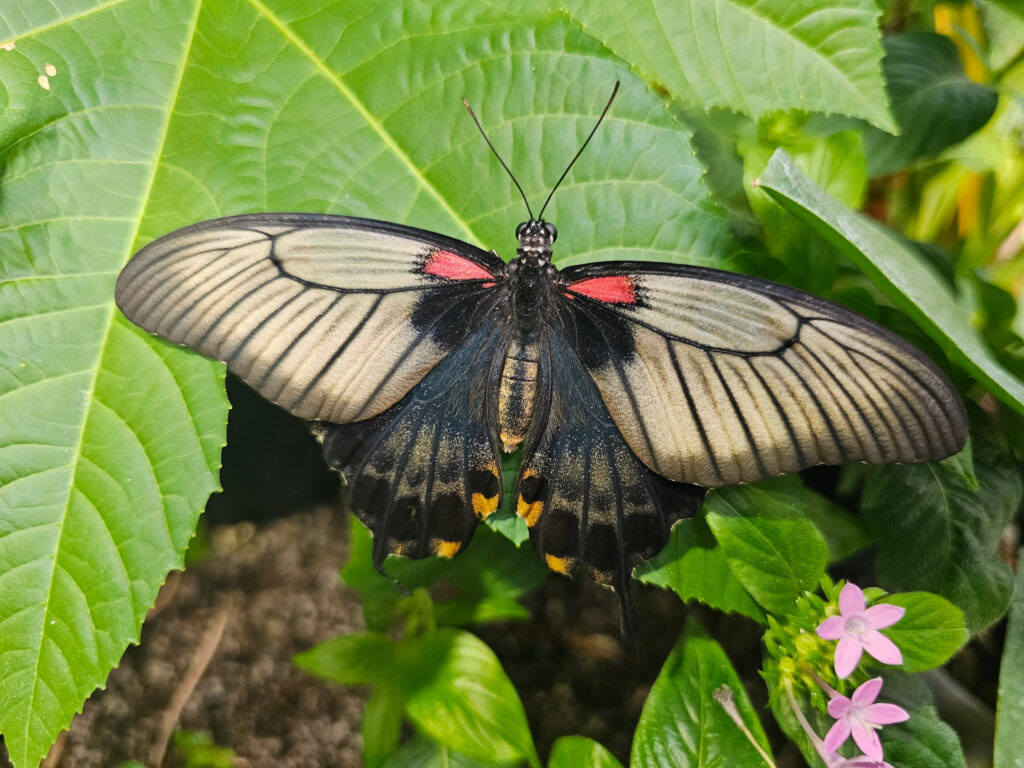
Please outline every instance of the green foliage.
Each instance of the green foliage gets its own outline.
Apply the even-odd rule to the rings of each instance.
[[[239,758],[231,749],[215,745],[209,734],[204,732],[184,731],[176,731],[171,742],[181,755],[181,760],[179,764],[182,768],[233,768],[238,764]]]
[[[928,16],[875,0],[584,0],[425,4],[300,4],[278,0],[238,4],[177,0],[161,3],[158,25],[148,0],[55,0],[1,13],[0,99],[0,659],[0,730],[17,768],[35,765],[132,642],[169,569],[181,567],[203,503],[214,488],[227,408],[220,367],[132,328],[113,307],[112,287],[118,270],[137,247],[178,226],[219,215],[264,210],[322,211],[401,221],[510,253],[522,201],[465,116],[458,98],[466,95],[534,202],[545,196],[592,125],[615,80],[624,83],[609,117],[547,212],[559,227],[558,265],[613,258],[650,259],[747,271],[828,295],[905,332],[948,367],[965,398],[983,400],[994,418],[980,422],[1001,451],[985,446],[938,465],[874,469],[841,494],[815,493],[794,478],[713,492],[700,518],[679,524],[666,551],[636,574],[689,600],[753,618],[807,638],[822,606],[807,598],[827,564],[875,545],[883,585],[936,593],[887,596],[909,609],[904,621],[889,630],[913,670],[938,665],[965,639],[959,612],[973,632],[999,619],[1010,600],[1010,573],[994,553],[1000,530],[1020,507],[1024,417],[1020,250],[1012,234],[1024,211],[1024,57],[1024,16],[1016,2],[981,2],[982,36],[937,35]],[[516,456],[503,466],[507,503],[457,560],[387,561],[385,578],[370,565],[368,534],[357,525],[345,581],[361,592],[368,633],[330,641],[301,657],[303,665],[341,682],[374,686],[363,724],[367,765],[483,765],[499,759],[539,762],[518,699],[492,653],[457,626],[526,616],[518,599],[545,575],[526,544],[526,526],[511,511]],[[764,736],[720,647],[691,623],[645,706],[633,762],[646,766],[674,738],[705,737],[681,765],[704,765],[722,744],[758,758],[709,696],[718,680],[729,683],[756,738]],[[956,739],[916,690],[909,723],[884,729],[887,759],[895,766],[963,765]],[[999,744],[1015,755],[1017,681],[1004,667]],[[598,745],[577,739],[557,743],[551,765],[609,759]],[[817,759],[777,690],[771,710],[811,760]],[[430,589],[441,579],[453,593],[435,602]],[[770,657],[764,674],[780,676],[781,657]],[[879,7],[888,28],[908,31],[883,39]],[[400,745],[403,720],[418,733]],[[865,203],[882,224],[855,212]],[[1006,647],[1020,645],[1016,622]]]
[[[640,718],[631,754],[631,765],[694,768],[721,765],[757,766],[762,764],[762,758],[715,697],[715,691],[727,686],[745,725],[763,750],[768,751],[767,739],[739,678],[720,646],[711,639],[695,620],[690,620],[681,638],[667,659],[651,691]]]
[[[1024,706],[1020,706],[1024,698],[1024,667],[1019,663],[1024,656],[1024,568],[1019,568],[1017,574],[1012,602],[1010,609],[1000,677],[995,739],[995,751],[994,764],[998,766],[1013,766],[1015,761],[1019,763],[1024,755]],[[1018,550],[1018,562],[1024,562],[1024,550]]]
[[[922,671],[938,667],[947,662],[967,641],[969,636],[962,611],[950,602],[937,595],[925,592],[907,592],[889,596],[878,602],[889,603],[904,607],[906,612],[903,618],[896,624],[883,630],[884,634],[894,641],[903,654],[902,670],[909,673]]]
[[[1024,491],[1019,463],[1000,456],[991,446],[976,439],[974,443],[979,488],[972,491],[965,479],[937,464],[877,467],[870,473],[861,505],[867,522],[875,530],[879,543],[877,567],[880,583],[891,590],[928,590],[944,597],[963,611],[969,628],[975,633],[1005,614],[1012,589],[1012,576],[1006,563],[992,556],[1005,526],[1020,508]]]
[[[636,569],[634,575],[639,581],[674,590],[683,601],[697,600],[721,611],[738,613],[763,622],[764,612],[729,567],[722,548],[711,532],[703,515],[699,514],[695,519],[680,521],[673,530],[667,545],[659,555]]]
[[[967,768],[957,734],[937,714],[930,694],[924,682],[919,678],[892,672],[887,674],[884,693],[885,700],[899,705],[911,713],[911,718],[905,722],[884,727],[880,734],[887,761],[895,768]]]
[[[827,545],[816,527],[803,514],[799,505],[789,496],[749,485],[722,488],[710,494],[704,508],[708,523],[722,549],[726,560],[735,575],[755,600],[769,612],[786,615],[794,609],[797,597],[805,591],[816,587],[823,573],[827,558]]]
[[[622,768],[620,762],[600,744],[590,739],[580,736],[560,737],[553,745],[547,768]]]
[[[885,40],[886,53],[884,66],[894,114],[901,130],[896,136],[873,128],[865,133],[865,147],[871,176],[875,177],[911,166],[923,159],[931,158],[974,133],[990,119],[996,107],[997,95],[993,89],[970,80],[964,72],[956,47],[949,38],[930,32],[915,32],[890,37]]]

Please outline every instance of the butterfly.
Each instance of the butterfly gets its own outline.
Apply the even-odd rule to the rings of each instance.
[[[558,269],[551,261],[557,229],[527,204],[529,219],[516,228],[517,254],[510,262],[468,243],[410,226],[338,215],[267,213],[233,216],[191,225],[155,240],[136,254],[117,278],[116,302],[128,319],[150,332],[219,360],[259,393],[309,423],[331,466],[344,474],[350,507],[374,534],[373,559],[379,569],[388,555],[452,557],[467,545],[478,523],[498,511],[503,500],[502,454],[523,449],[513,505],[528,526],[532,543],[550,569],[568,575],[583,569],[626,601],[631,570],[663,549],[674,523],[695,513],[709,488],[754,481],[818,464],[916,462],[944,458],[963,448],[968,428],[964,408],[950,382],[931,360],[894,333],[849,310],[804,292],[753,277],[678,264],[614,261]]]

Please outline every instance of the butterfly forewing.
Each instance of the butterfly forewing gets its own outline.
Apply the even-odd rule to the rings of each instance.
[[[563,293],[579,327],[577,349],[615,423],[630,447],[648,467],[666,478],[712,487],[759,479],[821,463],[864,462],[914,462],[943,458],[959,450],[966,438],[966,418],[960,401],[946,378],[927,357],[884,328],[830,302],[763,280],[693,267],[612,262],[567,269],[561,274]]]
[[[227,363],[229,369],[269,399],[304,419],[342,423],[371,418],[397,402],[461,341],[465,318],[505,268],[499,258],[461,242],[408,227],[345,217],[290,214],[259,214],[214,220],[180,230],[151,243],[132,259],[117,281],[116,300],[128,318],[148,330]]]

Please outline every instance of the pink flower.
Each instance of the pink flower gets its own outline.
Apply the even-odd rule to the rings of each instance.
[[[821,638],[828,640],[838,639],[834,660],[836,674],[840,679],[848,677],[856,667],[863,650],[879,661],[888,664],[902,664],[902,656],[898,647],[877,630],[893,625],[903,617],[905,611],[903,607],[881,603],[867,608],[863,590],[849,582],[842,590],[838,600],[840,615],[827,618],[815,630]]]
[[[852,758],[844,758],[833,753],[826,757],[826,765],[830,768],[893,768],[892,765],[882,760],[878,760],[862,755]]]
[[[854,741],[867,757],[877,761],[882,760],[883,753],[880,741],[875,731],[879,726],[906,721],[910,715],[903,709],[895,704],[874,703],[881,689],[883,682],[881,677],[867,681],[857,688],[850,698],[837,694],[828,703],[828,714],[837,720],[825,736],[824,748],[827,753],[835,753],[852,733]]]

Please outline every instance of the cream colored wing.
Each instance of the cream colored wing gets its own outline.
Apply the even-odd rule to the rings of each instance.
[[[570,268],[561,273],[561,320],[599,390],[613,420],[633,451],[652,470],[670,479],[712,487],[755,480],[820,464],[914,462],[945,458],[963,448],[967,427],[965,411],[951,383],[927,357],[890,331],[846,309],[816,297],[763,280],[702,268],[638,263],[607,263]]]
[[[161,237],[138,252],[119,275],[116,288],[116,303],[131,321],[149,331],[222,362],[265,397],[304,419],[343,423],[371,418],[402,398],[459,341],[452,328],[468,328],[467,319],[505,274],[501,260],[468,244],[409,227],[347,217],[298,214],[254,214],[204,222]]]

